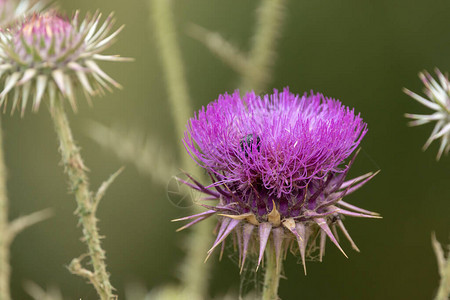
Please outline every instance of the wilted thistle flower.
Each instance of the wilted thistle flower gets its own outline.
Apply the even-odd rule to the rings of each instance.
[[[415,119],[409,123],[410,126],[417,126],[436,121],[435,126],[430,136],[423,147],[425,151],[434,140],[441,139],[441,142],[436,159],[439,160],[444,152],[444,150],[446,155],[450,150],[450,85],[447,74],[445,75],[441,73],[438,69],[434,69],[437,75],[440,83],[439,83],[426,71],[419,73],[419,76],[425,86],[424,92],[428,99],[425,98],[405,88],[404,92],[415,100],[436,112],[428,115],[410,114],[404,114],[408,118]]]
[[[26,0],[0,0],[0,27],[5,27],[3,26],[9,25],[17,19],[22,17],[27,14],[31,12],[38,11],[44,8],[46,1]]]
[[[77,11],[71,19],[62,16],[55,11],[45,13],[36,13],[26,18],[21,22],[6,29],[0,34],[0,81],[4,87],[0,95],[0,105],[6,105],[7,98],[12,98],[12,111],[19,107],[23,114],[31,96],[33,111],[37,111],[44,97],[49,98],[51,110],[57,98],[68,99],[73,109],[76,110],[74,87],[81,86],[87,97],[91,96],[99,92],[104,94],[104,89],[111,90],[110,85],[121,87],[118,83],[105,73],[97,64],[96,60],[120,61],[125,59],[116,56],[99,54],[109,47],[123,27],[110,34],[114,21],[112,14],[100,25],[101,14],[97,12],[91,17],[87,17],[79,24],[79,15]]]
[[[240,251],[240,263],[242,268],[249,252],[254,252],[259,256],[258,267],[268,242],[273,243],[278,263],[284,253],[296,242],[305,267],[305,256],[319,243],[321,261],[325,248],[326,236],[345,254],[337,241],[336,228],[340,228],[355,250],[359,251],[342,223],[343,216],[378,218],[378,214],[357,207],[343,201],[343,197],[357,190],[376,174],[370,173],[345,181],[346,176],[356,156],[345,166],[340,166],[357,147],[367,131],[366,125],[359,116],[336,100],[317,94],[294,95],[287,89],[279,93],[275,90],[272,95],[259,96],[248,92],[242,99],[238,92],[222,95],[214,102],[203,108],[190,121],[183,141],[192,158],[209,173],[213,183],[207,188],[191,177],[192,182],[182,181],[187,185],[207,195],[205,200],[219,200],[218,204],[203,205],[209,211],[176,220],[191,220],[183,229],[216,214],[219,220],[217,237],[207,256],[231,234]]]

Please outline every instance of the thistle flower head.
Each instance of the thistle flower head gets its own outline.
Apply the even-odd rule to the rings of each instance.
[[[97,12],[91,17],[87,17],[79,24],[79,16],[78,12],[71,18],[65,17],[54,11],[43,13],[36,13],[27,17],[21,22],[9,27],[0,34],[0,81],[5,85],[0,95],[0,105],[5,106],[8,98],[12,98],[12,111],[19,107],[23,114],[31,97],[33,110],[37,111],[43,98],[49,98],[51,107],[58,97],[69,101],[73,109],[76,110],[74,91],[75,87],[80,86],[88,98],[98,93],[104,93],[104,89],[111,90],[110,85],[118,87],[121,86],[97,66],[96,60],[119,61],[124,59],[119,57],[99,54],[104,50],[109,47],[123,27],[111,33],[114,20],[111,14],[102,25],[100,24],[101,14]]]
[[[439,82],[437,81],[426,71],[419,73],[419,76],[424,85],[424,92],[428,99],[425,98],[405,88],[404,92],[415,100],[436,112],[427,115],[415,114],[405,114],[406,118],[414,119],[408,124],[411,126],[417,126],[432,122],[436,122],[431,134],[422,149],[426,150],[434,140],[441,140],[441,142],[436,159],[439,160],[444,152],[447,154],[450,150],[450,84],[448,78],[448,74],[443,74],[437,69],[435,69]]]
[[[344,181],[356,154],[347,166],[341,165],[357,147],[368,129],[360,116],[336,100],[317,94],[294,95],[287,89],[280,93],[276,91],[271,95],[258,96],[251,92],[241,98],[238,93],[221,95],[217,100],[201,110],[190,121],[184,140],[188,152],[211,176],[213,184],[207,187],[194,180],[185,183],[207,195],[206,200],[220,200],[217,205],[203,205],[209,211],[178,220],[192,220],[183,229],[215,214],[219,215],[219,228],[217,238],[209,254],[233,232],[239,244],[242,267],[248,252],[256,251],[259,256],[259,265],[268,242],[274,243],[278,260],[291,243],[297,243],[301,257],[304,263],[308,244],[310,249],[320,239],[320,257],[323,256],[326,236],[342,251],[332,230],[338,226],[356,249],[341,220],[343,215],[376,218],[377,214],[364,210],[342,201],[343,197],[359,188],[376,174],[370,173],[351,180]],[[255,251],[250,241],[259,245]]]

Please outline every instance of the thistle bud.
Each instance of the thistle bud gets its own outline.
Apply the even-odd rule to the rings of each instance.
[[[51,109],[58,98],[67,99],[74,111],[76,110],[75,89],[80,87],[88,98],[99,93],[103,95],[105,90],[111,90],[111,86],[120,87],[120,85],[100,68],[96,61],[122,61],[126,59],[111,55],[100,54],[113,43],[115,38],[122,29],[122,27],[111,33],[114,22],[112,14],[101,24],[101,14],[97,12],[92,16],[88,16],[80,22],[78,12],[71,18],[65,17],[54,11],[44,13],[36,13],[27,17],[23,21],[9,27],[0,33],[0,80],[3,86],[3,90],[0,94],[0,106],[6,107],[9,98],[12,103],[12,113],[18,107],[23,115],[28,103],[31,103],[33,111],[37,111],[43,99],[47,97]]]

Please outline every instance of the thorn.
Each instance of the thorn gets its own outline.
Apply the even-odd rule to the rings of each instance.
[[[262,260],[264,252],[266,248],[267,242],[269,238],[272,227],[272,224],[268,223],[261,223],[259,227],[259,240],[260,244],[259,255],[258,263],[256,269],[257,272]]]
[[[219,214],[217,215],[222,216],[230,218],[237,220],[246,220],[250,223],[257,226],[260,224],[253,213],[245,213],[247,214],[235,215],[223,214]]]
[[[95,211],[100,201],[103,197],[105,195],[106,191],[118,176],[122,173],[125,168],[126,167],[121,167],[121,168],[110,176],[107,180],[102,183],[97,192],[95,196],[94,201],[93,210]]]
[[[355,251],[360,252],[359,248],[357,246],[346,229],[342,221],[342,220],[339,219],[337,222],[338,222],[338,225],[345,236],[351,244],[352,247]]]
[[[297,237],[297,241],[299,248],[302,260],[305,276],[307,275],[306,262],[306,248],[309,237],[309,229],[305,227],[305,225],[301,223],[297,223],[299,224],[296,224],[296,231],[298,232],[299,236],[303,236],[305,238],[302,240]]]
[[[343,254],[347,259],[348,257],[341,247],[332,233],[325,219],[322,218],[318,218],[314,220],[316,223],[326,234],[330,239]]]
[[[278,211],[276,207],[275,201],[273,200],[272,199],[273,204],[273,208],[271,212],[267,215],[268,217],[268,221],[274,225],[276,227],[280,226],[281,221],[281,217],[279,212]]]
[[[248,249],[249,243],[252,235],[253,229],[254,231],[255,226],[251,224],[244,224],[243,229],[243,248],[242,261],[241,266],[240,273],[242,273],[244,267]]]
[[[326,236],[325,232],[321,230],[320,231],[320,248],[319,261],[322,262],[323,257],[325,254]]]
[[[303,239],[298,233],[296,229],[296,224],[293,218],[291,218],[283,220],[282,225],[295,235],[295,236],[301,240],[303,240]]]
[[[275,250],[276,260],[276,266],[278,272],[280,269],[280,261],[282,254],[282,247],[284,239],[284,229],[281,227],[277,227],[272,230],[273,237],[273,241]]]

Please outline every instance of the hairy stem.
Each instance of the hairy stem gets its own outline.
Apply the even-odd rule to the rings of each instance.
[[[78,148],[73,138],[66,113],[61,99],[57,99],[51,115],[59,141],[59,147],[65,172],[68,176],[71,190],[75,195],[77,206],[75,213],[79,219],[79,223],[82,227],[83,239],[88,248],[88,253],[93,269],[92,273],[86,270],[85,274],[93,274],[87,277],[94,286],[98,294],[102,300],[116,299],[113,293],[113,288],[109,280],[109,275],[106,270],[105,257],[105,252],[101,247],[99,231],[97,226],[96,209],[93,195],[89,189],[89,185],[85,167]]]
[[[192,111],[189,96],[188,85],[186,81],[185,72],[183,63],[178,43],[177,43],[174,19],[172,12],[172,0],[150,0],[153,17],[152,15],[154,30],[159,48],[166,85],[168,93],[168,100],[173,120],[175,123],[176,136],[180,138],[184,136],[184,132],[186,128],[186,124],[191,115]],[[180,142],[180,154],[183,155],[183,164],[190,165],[191,161],[185,150]]]
[[[258,93],[265,89],[270,79],[271,69],[274,66],[277,40],[281,33],[281,29],[285,16],[285,6],[286,0],[262,0],[257,13],[257,24],[255,33],[253,38],[253,42],[248,56],[249,66],[244,73],[240,87],[241,92],[245,92],[251,89]]]
[[[184,136],[184,132],[186,128],[186,124],[192,113],[192,108],[190,104],[189,93],[179,46],[176,39],[176,35],[174,17],[172,11],[172,1],[168,0],[150,0],[150,7],[152,11],[153,24],[160,52],[164,74],[168,92],[168,98],[173,120],[175,124],[176,136],[180,138]],[[212,242],[212,220],[206,220],[194,226],[189,238],[186,257],[181,268],[181,274],[182,288],[188,296],[198,299],[204,299],[208,288],[208,282],[210,270],[210,265],[203,262],[206,253]],[[197,168],[186,152],[182,143],[179,143],[179,156],[181,159],[182,168],[189,171],[194,177],[200,178],[202,175]],[[193,211],[198,212],[199,208],[195,206]]]
[[[275,300],[279,299],[278,296],[278,290],[280,275],[280,271],[281,267],[277,265],[275,250],[272,243],[271,244],[270,240],[265,251],[266,256],[265,275],[264,282],[262,300]]]
[[[3,138],[2,133],[0,127],[0,299],[9,300],[11,299],[10,292],[10,274],[11,270],[9,262],[10,250],[9,251],[10,243],[9,231],[8,214],[8,200],[6,190],[6,169],[4,161],[3,146]]]

